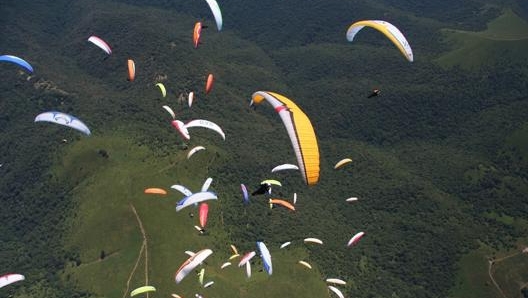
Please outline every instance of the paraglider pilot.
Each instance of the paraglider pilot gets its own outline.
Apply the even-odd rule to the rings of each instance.
[[[374,89],[372,92],[367,98],[371,98],[379,95],[381,92],[379,89]]]
[[[262,183],[264,184],[260,184],[259,188],[252,193],[253,197],[255,195],[264,194],[266,193],[271,194],[271,184],[267,183]]]

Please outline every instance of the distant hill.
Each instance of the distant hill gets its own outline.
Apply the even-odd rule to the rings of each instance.
[[[505,63],[505,61],[518,61],[518,63],[525,63],[527,58],[528,42],[528,22],[527,22],[508,9],[501,16],[489,23],[485,31],[476,32],[445,29],[443,33],[446,37],[447,41],[453,45],[453,50],[440,56],[437,60],[440,64],[449,66],[458,65],[466,67],[473,67],[491,63]]]

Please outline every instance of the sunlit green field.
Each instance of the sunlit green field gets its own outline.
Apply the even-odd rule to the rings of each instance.
[[[184,196],[178,192],[168,188],[174,184],[181,184],[196,192],[207,177],[206,165],[215,154],[214,147],[200,152],[186,160],[186,150],[165,158],[154,158],[151,150],[145,146],[140,147],[128,140],[117,135],[113,136],[86,139],[72,146],[65,157],[62,165],[56,169],[59,175],[73,175],[87,167],[98,174],[92,179],[88,179],[74,190],[79,206],[65,245],[80,251],[80,264],[72,264],[65,270],[63,278],[104,297],[114,297],[127,296],[131,290],[147,284],[158,288],[155,297],[165,297],[174,292],[186,298],[198,293],[223,297],[266,297],[288,293],[288,297],[324,296],[326,288],[315,263],[312,271],[296,263],[309,257],[299,243],[279,251],[279,243],[267,243],[273,257],[274,269],[272,276],[268,276],[262,269],[260,257],[253,259],[253,274],[250,279],[246,278],[245,268],[237,268],[238,258],[232,261],[233,266],[221,270],[220,265],[228,260],[232,254],[227,236],[223,229],[221,215],[214,206],[219,203],[211,200],[208,226],[205,234],[201,235],[194,227],[198,222],[197,209],[191,206],[179,212],[175,212],[175,204]],[[184,252],[188,250],[195,252],[209,247],[215,253],[204,262],[205,274],[204,281],[215,281],[214,285],[206,289],[201,288],[195,273],[191,273],[179,284],[174,283],[174,273],[188,257]],[[143,240],[132,206],[136,208],[147,235],[147,260],[144,251],[139,255]],[[143,194],[144,188],[159,187],[168,190],[168,195]],[[96,153],[103,147],[110,157],[106,159]],[[241,254],[257,247],[239,247]],[[219,194],[219,201],[232,199]],[[190,211],[197,216],[189,217]],[[214,192],[214,180],[211,188]]]
[[[487,30],[479,32],[466,31],[446,29],[443,32],[446,42],[450,43],[453,49],[449,52],[441,55],[437,60],[441,65],[450,66],[459,64],[466,67],[475,67],[486,63],[490,61],[498,61],[502,59],[522,59],[519,61],[525,61],[526,54],[528,51],[528,23],[508,9],[499,17],[488,24]]]

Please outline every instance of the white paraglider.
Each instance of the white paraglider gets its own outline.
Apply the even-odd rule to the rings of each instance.
[[[2,276],[0,276],[0,288],[2,288],[10,284],[20,281],[25,280],[25,276],[20,274],[6,274]]]
[[[208,200],[216,200],[217,198],[216,194],[215,194],[211,192],[197,192],[199,193],[195,193],[190,196],[184,198],[179,202],[178,203],[176,207],[176,211],[179,211],[188,206]]]
[[[214,252],[210,249],[205,249],[198,252],[185,261],[176,272],[175,277],[175,281],[176,283],[180,283],[187,274],[191,272],[198,266],[208,257]]]
[[[191,149],[187,155],[187,159],[188,159],[192,156],[197,152],[201,150],[205,150],[206,148],[202,146],[196,146]]]
[[[295,165],[291,164],[283,164],[278,166],[277,166],[272,169],[271,172],[274,173],[279,171],[288,170],[299,170],[299,167]]]
[[[221,128],[216,123],[206,120],[201,119],[198,119],[190,121],[189,122],[185,124],[185,128],[187,129],[195,127],[200,127],[210,129],[216,132],[222,136],[223,140],[225,140],[225,134]]]
[[[45,112],[40,114],[36,116],[34,122],[49,122],[70,127],[79,131],[87,135],[91,134],[90,130],[82,121],[75,117],[71,115],[64,113],[56,111]]]
[[[192,194],[192,193],[189,189],[182,185],[178,185],[176,184],[169,187],[180,192],[186,196],[191,196]]]
[[[218,31],[221,31],[223,24],[222,14],[219,6],[216,0],[206,0],[212,12],[215,19]]]
[[[272,266],[271,255],[268,249],[264,243],[259,241],[258,243],[257,241],[257,246],[260,252],[264,269],[269,274],[267,275],[272,275]]]

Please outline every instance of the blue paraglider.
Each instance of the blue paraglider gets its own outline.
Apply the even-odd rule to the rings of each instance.
[[[18,65],[22,67],[28,71],[28,72],[33,73],[33,67],[26,61],[25,60],[15,56],[9,55],[4,55],[0,56],[0,61],[10,62]]]

